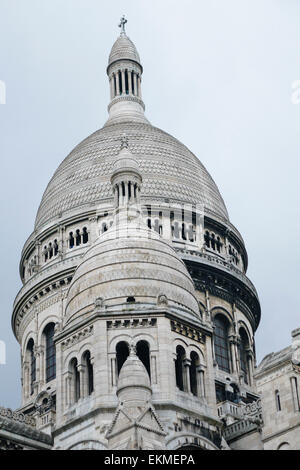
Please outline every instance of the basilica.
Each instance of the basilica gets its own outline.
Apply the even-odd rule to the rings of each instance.
[[[300,329],[292,331],[292,344],[283,351],[270,354],[257,366],[254,335],[260,323],[261,309],[256,289],[246,274],[248,259],[243,237],[230,221],[225,204],[213,179],[199,160],[185,145],[148,121],[142,96],[143,67],[136,47],[127,35],[124,16],[120,24],[120,33],[109,54],[107,72],[110,94],[107,120],[103,126],[76,146],[60,165],[49,182],[39,206],[33,231],[25,243],[19,264],[22,286],[15,299],[12,317],[12,329],[21,349],[22,403],[18,411],[0,407],[0,449],[75,450],[217,450],[300,449]]]

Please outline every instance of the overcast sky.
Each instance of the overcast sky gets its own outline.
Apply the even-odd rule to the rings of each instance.
[[[6,83],[6,105],[0,104],[1,204],[1,308],[0,339],[7,344],[7,365],[0,365],[0,405],[15,408],[20,406],[20,351],[10,327],[13,300],[21,285],[18,272],[19,259],[23,244],[32,231],[36,212],[44,190],[55,169],[76,144],[104,124],[106,119],[109,90],[106,74],[107,59],[112,45],[119,33],[117,25],[122,14],[128,17],[127,33],[137,46],[144,68],[142,90],[148,119],[155,125],[170,133],[187,145],[200,159],[214,178],[225,201],[232,222],[243,235],[249,255],[248,275],[258,289],[262,310],[262,318],[256,337],[258,362],[269,352],[278,350],[290,344],[290,330],[300,326],[298,301],[299,277],[299,193],[300,105],[291,103],[292,83],[300,78],[300,1],[294,0],[116,0],[112,2],[97,0],[0,0],[0,79]]]

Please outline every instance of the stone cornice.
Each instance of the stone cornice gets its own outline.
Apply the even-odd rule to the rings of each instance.
[[[87,327],[93,323],[98,319],[104,319],[108,322],[122,321],[128,319],[132,319],[132,317],[140,319],[154,319],[160,317],[165,317],[173,321],[179,322],[185,325],[185,328],[189,328],[192,330],[198,329],[201,334],[207,334],[211,336],[212,332],[211,328],[205,325],[199,325],[199,323],[193,323],[186,320],[182,320],[179,315],[177,315],[166,309],[153,308],[151,309],[143,309],[131,310],[127,312],[124,310],[117,313],[113,312],[107,312],[99,310],[92,313],[76,324],[70,326],[62,327],[61,331],[57,332],[54,339],[56,343],[59,343],[77,332],[77,331]]]
[[[108,111],[110,111],[111,107],[117,103],[123,101],[129,101],[138,103],[143,109],[144,110],[145,110],[145,106],[143,101],[139,97],[132,95],[118,95],[112,100],[108,106]]]

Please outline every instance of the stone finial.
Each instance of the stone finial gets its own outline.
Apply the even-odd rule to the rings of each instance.
[[[121,29],[121,34],[126,34],[125,31],[125,26],[127,22],[127,18],[126,20],[125,15],[123,15],[120,20],[120,24],[118,25]]]

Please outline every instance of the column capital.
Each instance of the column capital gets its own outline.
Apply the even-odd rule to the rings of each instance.
[[[228,336],[228,338],[229,342],[233,344],[237,344],[238,343],[238,339],[236,335],[234,334],[232,334]]]
[[[191,365],[191,360],[188,358],[184,358],[183,361],[182,360],[184,366],[186,367],[190,367]]]

